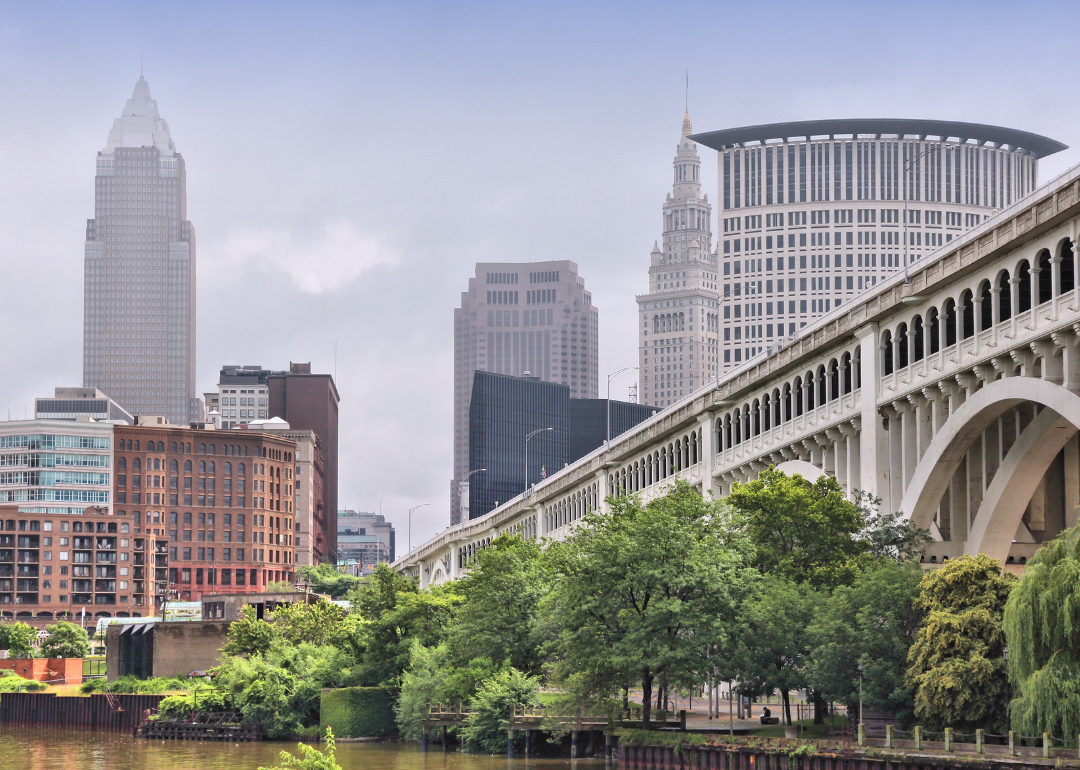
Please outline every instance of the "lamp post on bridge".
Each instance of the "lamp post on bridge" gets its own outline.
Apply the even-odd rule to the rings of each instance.
[[[528,456],[528,443],[537,434],[548,431],[553,431],[554,427],[545,427],[533,431],[527,434],[525,441],[525,484],[524,495],[527,499],[529,492],[529,479]]]
[[[957,148],[953,145],[944,146],[939,145],[922,151],[915,155],[905,167],[903,174],[904,218],[904,283],[910,283],[909,272],[909,259],[908,202],[908,183],[907,178],[910,171],[921,159],[933,153],[944,151],[950,152]]]
[[[613,378],[624,372],[632,370],[639,370],[638,366],[625,367],[613,373],[607,375],[606,420],[605,451],[609,451],[610,446],[611,430],[610,424],[611,420],[610,397],[610,385]]]
[[[411,520],[413,513],[421,507],[429,505],[430,504],[425,503],[415,506],[408,511],[408,532],[409,552],[410,556],[412,552],[411,537]]]
[[[465,513],[466,509],[465,498],[465,491],[469,484],[469,478],[476,473],[485,472],[486,468],[471,470],[459,483],[459,517],[462,522],[466,521]]]

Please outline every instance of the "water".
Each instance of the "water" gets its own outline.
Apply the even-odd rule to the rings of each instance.
[[[143,768],[158,770],[251,770],[278,765],[282,749],[298,754],[295,742],[270,741],[242,743],[174,741],[153,741],[122,734],[74,730],[12,728],[0,730],[0,770],[137,770]],[[507,770],[510,763],[520,770],[568,770],[572,767],[593,770],[602,767],[602,760],[536,759],[519,759],[509,762],[505,756],[480,756],[451,751],[445,754],[437,743],[424,755],[414,743],[337,743],[336,761],[345,770],[360,768],[367,770]]]

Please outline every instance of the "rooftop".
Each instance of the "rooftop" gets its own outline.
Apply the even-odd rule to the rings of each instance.
[[[707,147],[718,150],[740,145],[797,139],[865,136],[877,138],[884,136],[954,139],[964,142],[973,141],[978,144],[989,144],[1024,150],[1039,159],[1067,149],[1067,145],[1038,134],[992,125],[952,121],[886,118],[856,118],[776,123],[742,127],[692,134],[690,138]]]

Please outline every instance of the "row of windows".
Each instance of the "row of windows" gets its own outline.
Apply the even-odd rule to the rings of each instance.
[[[540,271],[530,273],[530,283],[543,283],[558,282],[560,279],[560,271],[556,270],[557,271]],[[516,278],[514,282],[516,284]]]
[[[109,449],[110,441],[108,437],[94,436],[77,436],[42,434],[18,435],[0,436],[0,448],[52,449],[57,448],[97,449]]]
[[[486,273],[486,283],[491,284],[518,284],[518,275],[515,273]]]
[[[291,462],[292,454],[281,450],[264,449],[257,446],[249,447],[248,445],[221,445],[221,455],[248,456],[250,451],[253,457],[267,457],[273,450],[282,454],[279,458]],[[140,440],[120,439],[118,446],[118,451],[140,451]],[[192,443],[171,442],[171,454],[192,454]],[[166,451],[164,442],[146,441],[146,452],[164,453]],[[197,446],[198,454],[206,454],[213,455],[217,454],[217,445],[201,443]]]
[[[32,452],[34,453],[0,454],[0,467],[13,467],[21,466],[47,468],[66,467],[96,467],[105,468],[109,467],[109,455],[79,454],[64,454],[44,452]]]
[[[109,473],[98,473],[67,471],[13,471],[11,472],[0,472],[0,485],[51,486],[58,484],[107,486],[110,482]]]
[[[722,162],[722,185],[725,210],[753,206],[812,201],[845,200],[921,200],[998,207],[1006,206],[1034,189],[1036,160],[1017,151],[966,145],[904,141],[855,141],[786,144],[724,151]]]
[[[199,460],[198,465],[198,473],[203,474],[216,474],[216,461]],[[165,470],[166,462],[163,458],[146,458],[146,470]],[[252,463],[251,467],[253,475],[267,475],[267,466],[263,463]],[[131,460],[131,471],[142,471],[142,466],[141,458],[136,457]],[[127,471],[127,458],[121,456],[117,460],[117,471]],[[233,471],[233,465],[231,461],[224,461],[221,466],[225,475],[231,475]],[[179,472],[179,460],[173,459],[167,462],[169,470],[174,473]],[[281,478],[281,467],[270,466],[269,475],[273,477]],[[184,460],[184,473],[193,473],[194,463],[190,460]],[[243,461],[236,464],[237,475],[245,475],[247,466]],[[285,468],[285,479],[291,478],[291,468]]]

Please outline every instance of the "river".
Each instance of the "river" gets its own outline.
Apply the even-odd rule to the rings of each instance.
[[[16,728],[0,730],[0,770],[139,770],[146,767],[155,770],[253,770],[278,764],[280,751],[287,750],[298,755],[295,742],[264,742],[238,743],[171,741],[153,741],[116,733],[69,730]],[[346,770],[508,770],[506,756],[472,755],[451,751],[444,754],[437,743],[426,755],[414,744],[342,742],[337,744],[337,762]],[[515,760],[515,764],[535,770],[568,770],[573,767],[602,767],[602,760],[531,759]]]

